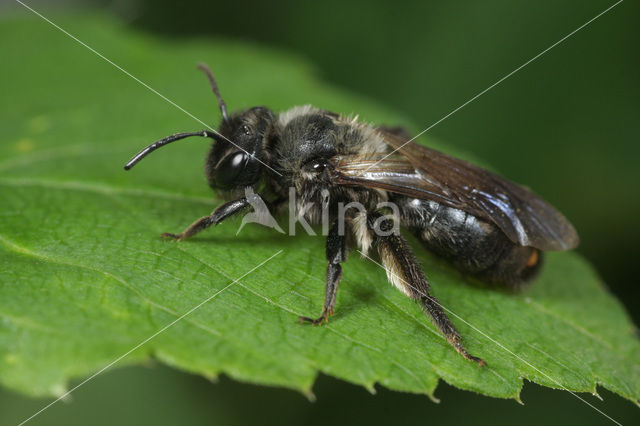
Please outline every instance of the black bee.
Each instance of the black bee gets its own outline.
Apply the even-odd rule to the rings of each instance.
[[[484,366],[483,360],[468,353],[462,344],[461,337],[434,296],[430,295],[430,286],[407,242],[398,232],[390,232],[398,221],[430,250],[447,259],[458,268],[483,280],[507,288],[516,288],[534,276],[541,266],[542,250],[567,250],[578,246],[578,236],[572,225],[554,208],[527,189],[467,162],[411,142],[404,130],[369,125],[347,117],[310,106],[296,107],[277,115],[266,107],[256,107],[229,115],[210,70],[201,64],[217,97],[223,119],[217,132],[207,130],[171,135],[146,147],[125,165],[126,171],[155,149],[177,140],[192,136],[208,137],[214,140],[205,165],[207,179],[213,189],[223,191],[230,200],[196,221],[179,234],[166,233],[162,236],[183,240],[252,206],[244,190],[251,187],[269,208],[277,208],[291,198],[289,188],[293,188],[298,209],[309,222],[319,223],[323,208],[327,209],[329,221],[326,246],[327,266],[326,294],[321,315],[315,319],[300,317],[301,321],[319,324],[326,322],[335,309],[337,291],[348,250],[356,244],[364,254],[372,247],[376,249],[391,283],[413,300],[417,300],[449,342],[462,356]],[[388,210],[379,207],[382,201],[398,206],[396,216],[387,215]],[[357,201],[364,208],[341,210],[340,206]]]

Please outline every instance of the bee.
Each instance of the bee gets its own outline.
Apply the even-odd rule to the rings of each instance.
[[[183,240],[253,207],[251,201],[243,192],[248,188],[273,211],[295,196],[296,206],[311,223],[318,223],[324,207],[328,213],[329,224],[326,241],[327,263],[325,297],[322,312],[318,318],[300,317],[300,321],[318,325],[326,322],[335,309],[337,292],[348,251],[356,246],[365,254],[372,248],[376,250],[390,282],[407,296],[418,302],[435,325],[460,355],[483,366],[485,362],[467,351],[458,332],[440,304],[432,294],[430,284],[406,239],[399,232],[389,232],[397,223],[415,236],[429,250],[446,259],[461,271],[501,288],[518,289],[539,271],[543,258],[542,251],[573,249],[580,240],[572,224],[553,207],[529,190],[480,167],[413,142],[402,128],[377,127],[346,116],[309,106],[295,107],[279,114],[260,106],[229,114],[212,73],[205,64],[198,65],[204,71],[217,98],[222,117],[218,131],[205,130],[171,135],[149,145],[132,158],[124,167],[127,171],[151,152],[172,142],[194,136],[210,138],[213,142],[205,163],[205,173],[211,188],[222,192],[228,201],[194,222],[179,234],[163,233],[162,237]],[[398,206],[394,216],[379,207],[383,201]],[[345,211],[339,207],[356,201],[363,208]]]

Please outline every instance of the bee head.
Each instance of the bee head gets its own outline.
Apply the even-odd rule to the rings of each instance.
[[[248,110],[228,115],[226,105],[220,94],[214,77],[208,66],[199,63],[198,68],[204,71],[208,78],[212,89],[217,98],[223,120],[217,132],[206,130],[174,134],[152,143],[137,154],[124,167],[127,171],[149,154],[159,148],[175,141],[194,136],[208,137],[214,140],[205,165],[205,171],[210,186],[215,189],[230,190],[252,186],[258,182],[266,159],[263,153],[263,147],[267,145],[267,140],[273,132],[276,121],[275,115],[266,107],[254,107]]]
[[[213,136],[216,140],[211,149],[206,162],[205,170],[210,186],[215,189],[227,190],[251,186],[258,182],[266,160],[263,150],[274,128],[275,122],[275,115],[266,107],[254,107],[245,111],[234,114],[224,120],[220,126],[218,135]]]

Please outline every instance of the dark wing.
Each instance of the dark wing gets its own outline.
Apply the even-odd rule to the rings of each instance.
[[[515,243],[544,250],[568,250],[576,247],[580,239],[569,221],[557,210],[528,189],[504,179],[493,173],[467,162],[412,142],[405,144],[408,139],[380,130],[386,143],[397,152],[385,158],[385,153],[362,156],[337,156],[332,160],[334,167],[334,179],[337,184],[361,186],[380,189],[416,198],[432,200],[445,205],[456,208],[495,224]]]

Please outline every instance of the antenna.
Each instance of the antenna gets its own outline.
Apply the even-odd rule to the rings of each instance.
[[[146,147],[133,157],[124,167],[125,170],[129,170],[136,164],[150,153],[163,146],[178,140],[193,136],[198,136],[207,137],[215,139],[215,134],[207,130],[201,130],[203,131],[195,132],[179,133],[172,135],[168,136],[153,143]]]
[[[212,89],[218,100],[219,107],[221,111],[223,119],[227,124],[229,121],[226,105],[220,94],[217,84],[212,72],[208,66],[203,63],[198,63],[197,68],[203,71],[207,76],[209,80]]]

